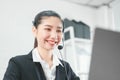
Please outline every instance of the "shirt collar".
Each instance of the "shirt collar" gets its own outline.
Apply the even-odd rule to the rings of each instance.
[[[33,63],[34,62],[40,62],[41,63],[46,61],[43,60],[42,59],[39,55],[39,53],[37,49],[38,48],[34,48],[32,52]],[[54,66],[58,66],[59,64],[63,66],[63,65],[59,59],[58,59],[57,55],[53,54],[53,64]]]

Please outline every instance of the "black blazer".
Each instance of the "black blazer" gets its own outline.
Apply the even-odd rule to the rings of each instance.
[[[40,63],[33,62],[32,55],[32,51],[27,55],[17,56],[10,59],[7,69],[4,76],[3,80],[46,80],[46,78],[43,70]],[[56,67],[56,76],[55,80],[67,80],[65,69],[63,66],[60,65]],[[61,60],[61,62],[65,64],[67,72],[67,77],[68,75],[69,80],[80,80],[79,77],[78,78],[72,70],[70,66],[67,62]]]

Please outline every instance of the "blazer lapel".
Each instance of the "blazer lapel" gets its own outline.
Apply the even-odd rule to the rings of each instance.
[[[28,66],[29,70],[31,70],[31,74],[30,77],[33,77],[34,79],[33,80],[42,80],[42,79],[39,79],[39,76],[37,75],[37,72],[36,72],[36,64],[33,62],[33,58],[32,58],[32,51],[28,54],[28,63],[29,63],[29,66]],[[32,80],[32,79],[31,79]]]
[[[30,67],[33,71],[31,72],[35,72],[33,74],[33,76],[35,79],[33,80],[46,80],[46,78],[44,72],[40,63],[38,62],[33,62],[32,54],[32,50],[28,55],[28,57],[30,60],[29,61],[31,62],[29,62],[31,66]],[[32,76],[32,75],[31,74],[31,76]]]
[[[35,62],[37,75],[39,79],[40,80],[46,80],[46,78],[44,72],[40,63],[39,62]]]
[[[66,80],[66,76],[64,67],[63,67],[60,65],[56,67],[56,79],[54,80]]]

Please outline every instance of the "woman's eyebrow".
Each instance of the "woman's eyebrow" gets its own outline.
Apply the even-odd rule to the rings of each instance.
[[[50,27],[54,27],[51,25],[46,24],[45,26]],[[57,26],[57,29],[62,29],[62,27],[61,26]]]
[[[59,29],[62,29],[62,27],[60,26],[56,27]]]
[[[45,24],[47,25],[44,26],[51,27],[53,26],[51,25]]]
[[[63,26],[60,25],[56,27],[59,29],[63,29]]]

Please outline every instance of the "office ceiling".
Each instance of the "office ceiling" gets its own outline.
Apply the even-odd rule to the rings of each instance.
[[[115,1],[117,0],[63,0],[71,3],[74,3],[80,5],[91,7],[96,8],[98,8],[104,5],[110,6],[108,5]]]

